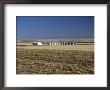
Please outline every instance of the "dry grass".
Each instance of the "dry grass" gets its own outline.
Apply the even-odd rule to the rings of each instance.
[[[62,50],[79,50],[90,51],[94,51],[94,45],[73,45],[67,46],[69,45],[65,46],[67,45],[61,45],[59,46],[17,46],[17,48],[28,49],[44,49],[51,50],[49,49]]]
[[[49,49],[62,50],[77,50],[90,51],[94,51],[94,43],[90,43],[90,42],[85,43],[81,42],[83,43],[78,43],[78,45],[66,45],[52,46],[33,46],[31,42],[18,42],[16,43],[17,47],[17,48],[28,49],[47,49],[51,50]]]

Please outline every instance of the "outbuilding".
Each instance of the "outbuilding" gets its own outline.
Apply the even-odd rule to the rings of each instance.
[[[68,42],[64,41],[58,41],[54,42],[50,42],[49,46],[50,45],[75,45],[75,42],[71,41],[66,41]]]

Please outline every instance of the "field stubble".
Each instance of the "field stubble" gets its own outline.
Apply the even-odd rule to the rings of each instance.
[[[73,50],[61,50],[45,49],[31,49],[21,48],[17,48],[16,51],[17,54],[16,59],[16,73],[19,74],[94,74],[94,52],[92,51]]]

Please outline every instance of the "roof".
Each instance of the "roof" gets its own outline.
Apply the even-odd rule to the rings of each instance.
[[[32,42],[35,43],[41,42],[39,41],[37,42]]]

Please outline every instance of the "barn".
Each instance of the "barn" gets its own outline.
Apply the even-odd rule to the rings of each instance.
[[[33,42],[33,45],[42,45],[42,42],[38,42],[40,41],[36,42]]]

